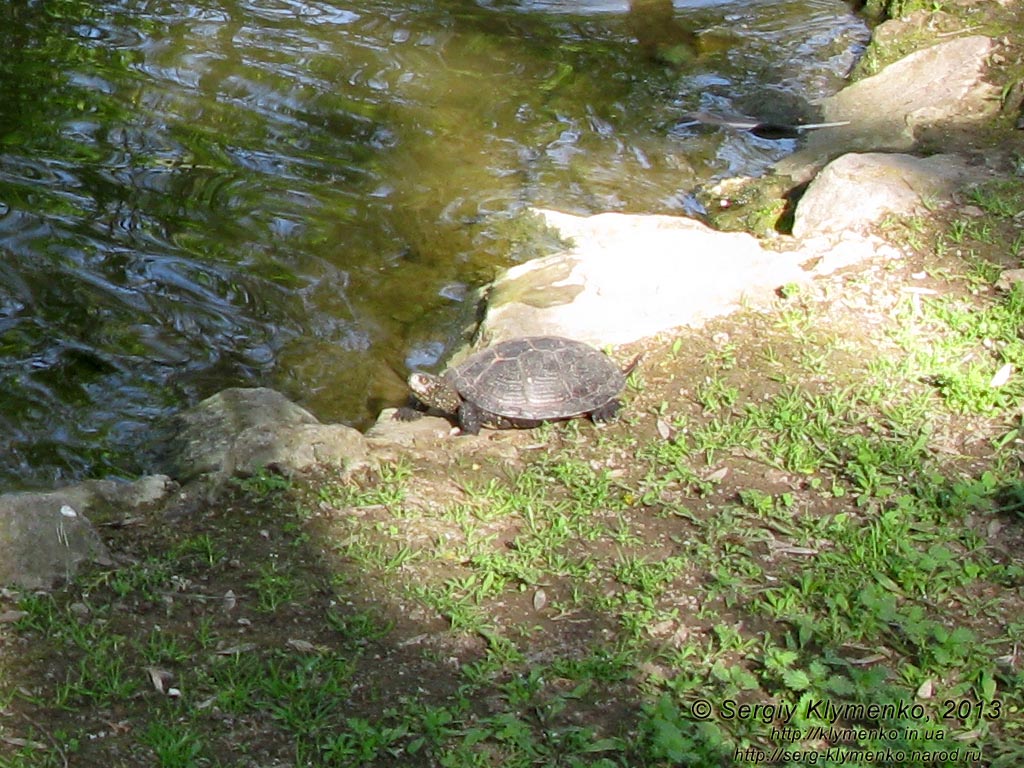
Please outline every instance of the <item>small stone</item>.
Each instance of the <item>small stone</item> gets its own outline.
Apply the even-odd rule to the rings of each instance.
[[[1002,272],[997,280],[995,285],[998,290],[1008,291],[1012,290],[1013,286],[1024,281],[1024,269],[1009,269]]]

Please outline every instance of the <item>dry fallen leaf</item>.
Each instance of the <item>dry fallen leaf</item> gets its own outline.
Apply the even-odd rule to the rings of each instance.
[[[159,693],[164,694],[169,694],[168,685],[173,679],[173,673],[156,667],[147,667],[147,671],[155,690]]]
[[[1013,372],[1013,368],[1012,364],[1008,363],[1002,366],[993,376],[989,384],[990,388],[999,388],[1006,384],[1009,380]]]
[[[421,643],[430,636],[426,633],[421,633],[398,643],[398,647],[402,648]]]
[[[536,611],[541,611],[547,604],[547,598],[545,590],[542,588],[538,588],[535,592],[533,598],[533,606]]]
[[[728,467],[721,467],[721,468],[707,475],[705,479],[708,482],[717,483],[722,481],[727,475],[729,471]]]
[[[690,630],[687,626],[680,624],[670,637],[669,640],[672,645],[677,648],[682,648],[688,640],[690,634]]]
[[[648,626],[647,630],[650,635],[654,637],[659,637],[667,635],[675,628],[676,624],[674,619],[666,619],[654,623]]]
[[[0,737],[0,742],[19,748],[26,747],[36,750],[42,750],[46,749],[47,745],[37,741],[14,737]]]
[[[818,550],[813,548],[790,545],[779,542],[772,542],[770,546],[773,553],[808,556],[820,554]]]
[[[873,649],[857,645],[852,645],[848,647],[852,650],[857,650],[865,652],[864,657],[846,657],[847,662],[854,665],[865,665],[874,663],[891,658],[891,654],[888,649],[882,648]],[[876,652],[868,653],[873,650]]]
[[[253,643],[244,643],[241,644],[222,649],[216,651],[216,655],[233,655],[250,652],[256,649],[257,646]]]
[[[308,641],[300,639],[287,639],[286,644],[295,650],[301,653],[312,653],[317,651],[317,647]]]
[[[670,440],[672,436],[672,429],[666,421],[660,418],[656,419],[656,428],[659,435],[663,440]]]

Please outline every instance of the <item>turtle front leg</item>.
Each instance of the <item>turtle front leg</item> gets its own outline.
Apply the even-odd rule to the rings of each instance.
[[[404,406],[397,408],[392,418],[395,420],[405,422],[417,420],[427,414],[428,407],[417,398],[411,395]]]
[[[458,410],[458,421],[460,429],[463,434],[474,435],[479,434],[482,424],[483,418],[483,414],[480,408],[471,402],[463,401]]]

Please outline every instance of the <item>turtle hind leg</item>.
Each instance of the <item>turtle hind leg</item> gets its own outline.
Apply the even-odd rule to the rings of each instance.
[[[538,426],[544,422],[542,420],[522,419],[503,416],[487,411],[474,403],[464,402],[459,409],[458,418],[459,427],[464,434],[477,435],[483,425],[493,429],[530,428]]]
[[[612,399],[607,403],[590,412],[589,416],[594,423],[603,423],[614,420],[618,412],[621,407],[621,403],[616,399]]]

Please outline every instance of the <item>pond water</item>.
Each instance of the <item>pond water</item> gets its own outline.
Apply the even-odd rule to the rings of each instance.
[[[226,386],[275,386],[325,420],[364,426],[378,409],[401,398],[407,368],[435,364],[453,335],[468,290],[528,253],[516,232],[516,215],[532,205],[583,213],[610,210],[682,214],[688,193],[718,176],[760,172],[794,145],[727,130],[679,126],[681,113],[693,110],[799,113],[801,105],[835,91],[868,37],[848,4],[834,0],[713,2],[561,0],[406,3],[372,0],[353,7],[326,0],[191,0],[5,2],[0,10],[0,425],[0,488],[45,487],[83,477],[144,472],[168,414]]]

